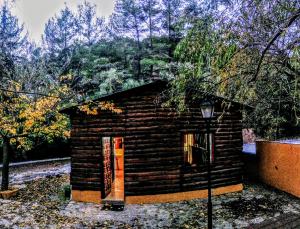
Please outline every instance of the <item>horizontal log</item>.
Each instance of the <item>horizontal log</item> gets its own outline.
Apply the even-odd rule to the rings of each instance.
[[[227,177],[227,176],[232,174],[235,175],[241,175],[242,173],[242,169],[240,168],[232,168],[228,169],[218,170],[213,170],[211,174],[212,175],[212,179],[220,178],[221,177]],[[185,180],[192,179],[190,180],[197,179],[202,179],[207,180],[207,168],[206,170],[199,172],[186,172],[182,174],[183,179]]]
[[[129,132],[137,130],[145,130],[161,128],[161,130],[170,131],[168,132],[175,131],[183,131],[187,132],[190,131],[194,132],[197,131],[201,131],[205,132],[206,130],[205,126],[197,123],[182,124],[182,128],[180,124],[174,124],[163,122],[158,122],[148,123],[145,127],[145,122],[141,122],[137,124],[120,124],[114,123],[110,125],[106,124],[89,126],[85,125],[78,125],[74,126],[71,132],[71,136],[76,136],[80,137],[81,135],[78,136],[77,133],[84,132],[87,137],[90,133],[113,132],[125,132],[123,131]],[[242,126],[238,124],[221,124],[216,127],[212,127],[211,130],[217,134],[228,133],[228,134],[235,133],[239,131],[241,133]],[[95,136],[90,136],[91,138],[95,138]],[[188,125],[188,128],[185,127]]]
[[[85,147],[90,146],[88,147],[100,146],[100,141],[85,141],[81,140],[79,141],[75,140],[71,140],[71,147],[81,147],[81,146]],[[97,135],[97,133],[93,134],[96,136],[99,136],[99,132]],[[82,134],[82,136],[85,136],[85,134]]]
[[[101,184],[99,183],[96,185],[84,183],[77,182],[73,182],[71,181],[72,188],[73,190],[90,191],[100,191],[101,189]]]
[[[95,163],[97,162],[93,163],[78,163],[72,162],[72,168],[100,168],[101,164],[100,166],[100,163]]]
[[[235,177],[230,177],[225,179],[213,180],[211,182],[212,187],[225,186],[231,185],[233,183],[242,183],[237,181],[240,181],[240,179],[239,177],[233,176]],[[207,189],[207,181],[199,181],[197,182],[187,183],[183,183],[182,185],[184,190],[189,190],[187,191],[194,190],[203,189]]]
[[[218,144],[223,144],[227,143],[231,144],[234,143],[232,144],[236,143],[240,143],[241,146],[242,144],[242,139],[232,139],[222,140],[218,138],[215,138],[215,143]]]
[[[76,174],[72,174],[72,179],[76,179],[76,177],[83,178],[99,178],[99,179],[101,178],[101,174],[100,171],[93,172],[89,171],[84,172],[82,171],[76,171]]]
[[[100,168],[86,168],[78,167],[80,168],[76,167],[71,167],[71,176],[72,176],[76,174],[99,174],[100,176],[101,172]]]
[[[125,184],[125,189],[130,187],[132,189],[143,189],[141,188],[148,189],[159,188],[168,187],[172,187],[177,186],[177,188],[180,184],[180,180],[178,179],[174,180],[162,180],[158,181],[156,180],[148,181],[150,180],[144,181],[126,181]]]
[[[177,186],[178,185],[171,187],[164,187],[158,191],[158,189],[154,187],[153,189],[149,189],[131,190],[125,188],[125,196],[129,196],[146,195],[162,194],[173,193],[180,192],[181,190],[181,189],[179,185]]]
[[[96,156],[101,154],[101,150],[100,148],[100,153],[98,150],[92,149],[72,149],[72,154],[81,154],[94,155]]]
[[[97,178],[96,175],[94,178],[93,176],[87,177],[82,177],[78,175],[79,176],[73,176],[72,178],[72,182],[75,183],[82,183],[89,184],[93,183],[93,184],[95,183],[98,184],[96,183],[100,184],[101,182],[101,178],[98,174]]]
[[[176,153],[172,152],[156,152],[154,153],[148,153],[146,154],[142,153],[136,154],[138,153],[132,153],[130,154],[126,153],[125,156],[125,161],[126,163],[130,163],[130,159],[134,159],[141,158],[145,159],[152,158],[159,158],[161,157],[168,158],[176,156],[180,158],[182,157],[183,159],[183,153],[179,152]]]
[[[140,172],[128,172],[124,175],[127,177],[144,176],[156,176],[170,174],[168,175],[180,174],[181,169],[176,169],[178,170],[164,170],[158,171],[142,172],[144,171]]]
[[[128,167],[131,165],[125,164],[124,168],[125,172],[125,174],[135,172],[133,173],[144,172],[151,172],[158,171],[171,170],[178,169],[182,166],[180,164],[176,164],[170,165],[170,163],[165,163],[167,164],[162,164],[156,165],[158,164],[152,165],[147,165],[147,167],[144,166],[146,165],[139,165],[131,167]]]
[[[138,158],[130,159],[125,157],[125,164],[128,166],[129,163],[131,166],[140,164],[144,164],[146,166],[150,163],[158,162],[159,163],[164,163],[164,161],[170,161],[168,162],[175,161],[180,161],[181,157],[182,156],[165,157],[159,156],[161,157],[155,157],[157,158],[152,157],[144,158]]]
[[[103,158],[98,157],[98,158],[94,156],[95,157],[84,157],[86,158],[82,157],[73,157],[73,156],[72,154],[72,159],[71,163],[73,164],[86,163],[96,164],[96,161],[99,161]]]
[[[74,150],[91,150],[93,151],[93,155],[97,155],[97,152],[101,152],[98,154],[101,154],[102,150],[102,146],[98,145],[99,146],[91,146],[87,145],[83,146],[79,145],[78,147],[78,145],[74,146],[75,145],[71,146],[71,151]]]
[[[97,142],[101,140],[101,137],[99,136],[71,136],[71,141],[88,141]]]
[[[125,156],[126,158],[126,154],[137,153],[135,154],[142,153],[147,154],[149,151],[149,153],[158,152],[162,154],[164,152],[174,152],[174,154],[181,152],[181,151],[180,147],[159,147],[147,148],[143,148],[142,146],[140,147],[135,148],[133,147],[129,148],[125,148]]]

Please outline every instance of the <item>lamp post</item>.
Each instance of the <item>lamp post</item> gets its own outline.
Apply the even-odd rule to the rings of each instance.
[[[214,108],[214,104],[212,101],[206,100],[200,104],[202,116],[206,123],[207,133],[207,143],[208,161],[207,165],[208,181],[208,201],[207,205],[208,225],[208,229],[212,229],[212,210],[211,191],[211,164],[212,158],[210,146],[210,129],[211,119],[213,118]]]

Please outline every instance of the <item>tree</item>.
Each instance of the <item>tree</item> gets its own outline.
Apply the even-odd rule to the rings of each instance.
[[[141,75],[141,68],[142,44],[142,37],[145,31],[145,16],[142,9],[141,5],[138,4],[136,0],[118,0],[116,3],[114,12],[110,19],[110,24],[115,34],[120,34],[126,37],[132,38],[136,41],[137,53],[133,61],[136,62],[136,67],[137,71],[135,75],[136,75],[136,79],[140,79]]]
[[[100,40],[103,36],[104,28],[104,19],[102,18],[98,18],[96,15],[96,6],[86,1],[84,3],[78,6],[78,20],[77,20],[80,37],[84,44],[88,46],[90,46],[94,44]]]
[[[299,62],[300,14],[300,1],[273,1],[260,1],[249,4],[249,1],[241,1],[238,7],[240,14],[234,21],[233,33],[238,34],[237,41],[239,45],[247,54],[249,61],[242,60],[239,66],[238,70],[244,72],[244,77],[246,81],[255,91],[254,103],[256,108],[254,113],[251,117],[252,123],[258,121],[265,129],[258,127],[259,133],[274,139],[289,134],[293,135],[293,130],[298,130],[300,121],[298,104],[300,100],[299,95],[300,92],[298,79],[300,74]],[[290,129],[290,131],[285,130]]]
[[[14,78],[15,63],[21,60],[22,54],[24,54],[25,46],[27,39],[27,35],[24,30],[24,26],[19,24],[17,17],[13,16],[9,10],[6,0],[0,10],[0,81],[2,86],[5,86],[6,82]]]
[[[181,33],[180,20],[182,18],[182,14],[183,0],[162,0],[162,15],[161,13],[162,28],[165,32],[167,36],[169,45],[169,53],[170,61],[172,60],[173,56],[173,52],[175,48],[181,37]]]
[[[79,37],[78,35],[79,31],[74,14],[66,5],[65,8],[61,10],[59,14],[49,19],[45,26],[43,38],[43,48],[44,54],[42,58],[44,58],[46,65],[45,64],[47,78],[51,78],[52,82],[59,85],[61,75],[67,75],[70,68],[70,64],[73,56],[76,45],[78,43]]]
[[[200,18],[177,47],[176,53],[181,63],[180,74],[173,90],[181,91],[179,98],[183,98],[182,94],[185,94],[187,90],[200,90],[205,93],[216,93],[244,103],[252,105],[255,109],[250,113],[246,115],[245,123],[256,128],[260,136],[274,138],[291,134],[284,130],[299,128],[299,110],[296,105],[299,101],[299,82],[295,79],[299,78],[299,22],[299,1],[293,1],[251,1],[244,0],[238,1],[224,12],[213,11],[209,14],[211,19],[209,23],[205,23],[207,17]]]
[[[160,11],[159,7],[160,5],[158,1],[156,0],[140,0],[140,3],[145,16],[146,25],[146,29],[148,34],[149,44],[151,51],[153,51],[153,39],[157,34],[158,36],[159,28],[159,15],[161,11]]]
[[[9,149],[13,144],[18,151],[25,151],[31,149],[34,145],[34,139],[39,139],[47,142],[51,142],[56,138],[65,138],[69,136],[67,129],[68,123],[67,119],[61,114],[58,111],[60,99],[53,94],[46,97],[40,97],[34,100],[20,91],[20,85],[17,83],[12,83],[9,88],[10,91],[2,92],[0,94],[0,136],[3,146],[3,163],[2,176],[1,191],[8,190],[9,182]]]
[[[89,47],[83,46],[79,47],[74,54],[71,63],[69,72],[72,78],[80,79],[75,83],[69,82],[72,88],[86,97],[94,96],[112,92],[121,89],[127,85],[127,81],[131,78],[134,83],[134,72],[132,68],[130,59],[134,56],[136,51],[135,46],[135,41],[131,39],[115,39],[112,41],[103,41]]]
[[[154,69],[154,61],[155,57],[154,46],[154,38],[158,35],[159,29],[159,23],[160,19],[159,16],[161,12],[159,8],[160,4],[157,0],[140,0],[140,3],[145,16],[146,28],[147,34],[147,38],[146,42],[148,41],[149,45],[145,45],[145,48],[147,52],[146,57],[142,60],[145,66],[145,64],[149,63],[149,76],[146,78],[152,78]]]
[[[191,22],[191,24],[194,20],[194,19],[198,20],[201,15],[203,15],[204,11],[203,7],[200,5],[199,1],[195,0],[188,0],[185,5],[183,11],[184,11],[183,15],[184,13],[185,20],[187,20],[187,22]]]
[[[48,52],[56,56],[57,56],[63,52],[67,53],[78,38],[76,35],[78,31],[78,29],[76,25],[76,21],[74,15],[70,9],[66,5],[65,8],[61,10],[59,15],[56,15],[50,19],[48,21],[45,26],[44,34],[43,39],[43,44]]]
[[[27,38],[27,35],[24,30],[24,26],[19,24],[17,17],[13,16],[10,11],[8,7],[8,3],[5,1],[4,5],[1,7],[0,12],[0,46],[1,52],[12,55],[13,56],[19,56],[22,51],[21,47],[25,42]]]

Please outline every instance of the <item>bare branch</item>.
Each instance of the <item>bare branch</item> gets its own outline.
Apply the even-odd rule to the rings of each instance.
[[[45,97],[55,98],[64,99],[61,97],[48,95],[46,94],[33,92],[19,91],[11,90],[3,88],[0,88],[0,91],[9,92],[19,94],[35,95],[37,95]]]
[[[264,50],[263,51],[258,64],[255,74],[250,81],[251,82],[256,81],[257,78],[262,64],[264,58],[267,52],[275,41],[279,38],[284,31],[292,25],[294,21],[296,21],[300,15],[300,8],[296,13],[296,14],[292,16],[284,27],[279,29],[279,30],[268,43]]]

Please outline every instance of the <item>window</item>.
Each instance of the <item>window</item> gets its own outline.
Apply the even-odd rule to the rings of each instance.
[[[184,134],[184,164],[189,165],[203,165],[207,162],[208,158],[207,149],[207,134],[203,133],[187,133],[189,134]],[[212,156],[211,160],[212,162],[214,158],[213,135],[212,133],[209,134],[210,140],[210,149],[212,153]]]

